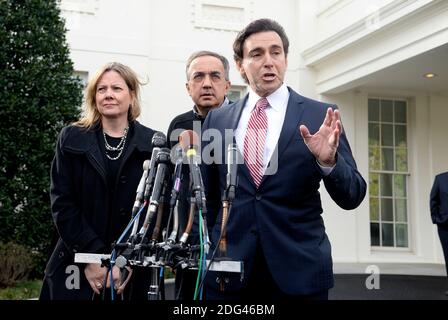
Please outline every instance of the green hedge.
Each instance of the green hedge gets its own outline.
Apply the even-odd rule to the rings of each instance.
[[[64,22],[61,18],[58,1],[46,0],[0,0],[0,230],[0,242],[6,243],[11,241],[25,246],[38,253],[36,276],[41,276],[54,232],[51,217],[49,194],[49,172],[58,133],[63,126],[73,121],[78,117],[82,98],[82,82],[73,76],[73,64],[69,57],[69,50],[65,39],[66,31]]]

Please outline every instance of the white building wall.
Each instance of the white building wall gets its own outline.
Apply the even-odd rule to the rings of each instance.
[[[448,132],[446,119],[448,119],[448,96],[435,95],[431,95],[428,99],[430,103],[429,114],[429,122],[430,130],[428,130],[429,159],[428,182],[426,191],[429,192],[436,175],[442,172],[448,171]],[[443,254],[437,233],[437,229],[435,226],[431,226],[426,234],[432,236],[427,238],[432,249],[432,256],[439,262],[444,262]]]
[[[430,105],[429,118],[431,129],[428,133],[431,146],[431,167],[431,177],[437,174],[448,170],[448,141],[447,143],[448,135],[447,123],[448,115],[448,97],[439,95],[432,95],[429,97]]]
[[[63,0],[61,4],[62,14],[66,20],[67,38],[71,51],[71,56],[76,71],[87,73],[90,78],[102,65],[108,62],[115,61],[121,62],[129,66],[136,71],[142,81],[146,82],[149,78],[148,70],[149,66],[148,60],[149,46],[148,38],[149,22],[148,18],[149,2],[135,0],[127,1],[125,6],[120,0]],[[150,98],[147,89],[143,89],[142,94],[143,105],[142,118],[148,117],[147,105]]]
[[[358,230],[358,221],[366,212],[363,204],[355,210],[348,211],[338,207],[325,190],[323,183],[321,183],[321,191],[323,202],[324,213],[323,215],[327,232],[332,244],[334,262],[358,262],[359,258],[357,253],[360,245],[359,240],[361,237],[360,230]],[[356,115],[358,111],[357,97],[354,91],[346,94],[319,96],[319,100],[328,102],[337,105],[340,110],[343,128],[351,147],[357,163],[359,163],[357,146],[356,141]],[[360,168],[359,169],[363,177],[368,177]]]
[[[353,88],[347,85],[358,79],[357,85],[362,85],[365,77],[375,72],[447,43],[448,33],[448,2],[435,0],[416,0],[412,1],[398,0],[390,1],[374,0],[369,8],[378,8],[369,15],[358,7],[363,0],[346,1],[342,0],[334,0],[335,5],[330,14],[335,15],[343,15],[339,18],[345,21],[338,23],[330,23],[331,19],[327,17],[328,26],[333,28],[333,33],[327,32],[315,35],[315,40],[305,36],[308,47],[302,52],[307,66],[313,68],[316,72],[316,85],[318,93],[331,92],[341,92]],[[309,15],[315,15],[315,26],[322,17],[316,15],[306,0],[301,0],[302,8],[307,11]]]
[[[345,213],[334,204],[324,191],[323,195],[327,230],[333,245],[335,262],[432,262],[443,263],[443,256],[435,227],[431,223],[429,211],[429,193],[435,173],[447,170],[446,128],[442,124],[448,110],[446,97],[433,95],[423,92],[369,88],[368,79],[363,82],[363,77],[448,42],[446,2],[426,0],[419,1],[381,0],[371,1],[357,0],[353,1],[339,0],[302,1],[299,10],[303,28],[301,34],[304,69],[311,73],[310,79],[314,79],[314,97],[337,104],[341,109],[343,124],[354,153],[360,173],[368,180],[368,159],[367,104],[369,96],[397,98],[406,98],[409,103],[409,187],[408,191],[409,249],[383,248],[372,249],[370,245],[369,197],[353,212]],[[312,31],[305,30],[311,26]],[[339,94],[328,94],[333,91]]]
[[[387,0],[354,0],[356,1],[338,0],[308,1],[304,1],[309,3],[313,2],[316,9],[315,10],[316,17],[315,18],[315,36],[311,43],[315,43],[331,37],[343,30],[360,21],[364,24],[365,23],[372,28],[376,28],[375,24],[378,24],[378,13],[380,9],[385,7],[388,5],[399,2],[403,3],[403,1]],[[369,17],[367,21],[365,21],[365,17]]]
[[[369,214],[369,205],[368,192],[365,200],[356,210],[347,212],[337,207],[324,190],[323,194],[324,216],[328,234],[333,244],[334,258],[335,262],[398,262],[421,263],[444,263],[443,255],[435,226],[431,222],[429,208],[429,194],[435,174],[444,171],[448,171],[448,150],[446,141],[447,133],[445,122],[448,116],[448,97],[412,92],[402,92],[378,91],[370,88],[370,91],[353,91],[337,94],[321,96],[321,100],[337,104],[341,110],[343,126],[349,140],[358,165],[358,169],[368,182],[368,162],[367,101],[370,96],[401,99],[406,99],[409,103],[409,159],[410,173],[408,195],[408,212],[410,228],[409,249],[384,248],[372,250],[370,245]]]

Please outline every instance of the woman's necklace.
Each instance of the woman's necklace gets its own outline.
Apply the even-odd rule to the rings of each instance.
[[[105,144],[106,154],[107,158],[111,160],[115,160],[119,159],[123,152],[126,141],[129,128],[130,127],[126,127],[119,143],[116,147],[113,147],[108,143],[105,132],[103,130],[103,135]],[[108,150],[110,152],[119,152],[117,156],[113,157],[108,154]]]

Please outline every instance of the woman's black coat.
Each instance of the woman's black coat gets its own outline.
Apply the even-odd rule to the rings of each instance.
[[[101,150],[98,139],[102,138],[99,124],[88,130],[75,126],[65,127],[60,133],[51,170],[51,205],[53,217],[59,236],[58,241],[45,270],[45,276],[40,299],[91,299],[93,292],[85,277],[82,264],[75,267],[74,256],[75,252],[90,253],[111,253],[111,243],[116,241],[130,220],[132,207],[135,200],[136,189],[143,171],[142,167],[143,161],[150,158],[152,149],[151,142],[154,131],[135,121],[130,123],[130,135],[125,152],[122,156],[121,163],[114,185],[109,186],[106,174],[106,167],[105,158]],[[75,280],[79,269],[79,285]]]

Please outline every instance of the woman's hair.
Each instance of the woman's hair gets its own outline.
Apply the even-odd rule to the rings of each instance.
[[[133,70],[127,66],[117,62],[110,62],[99,69],[89,82],[85,90],[85,101],[81,117],[77,122],[73,123],[78,126],[88,128],[100,122],[101,119],[101,115],[98,110],[96,104],[96,92],[98,83],[103,75],[105,73],[109,71],[115,71],[123,78],[128,87],[130,93],[133,98],[133,102],[130,107],[128,113],[128,121],[133,121],[141,114],[140,93],[140,85],[142,84]]]

